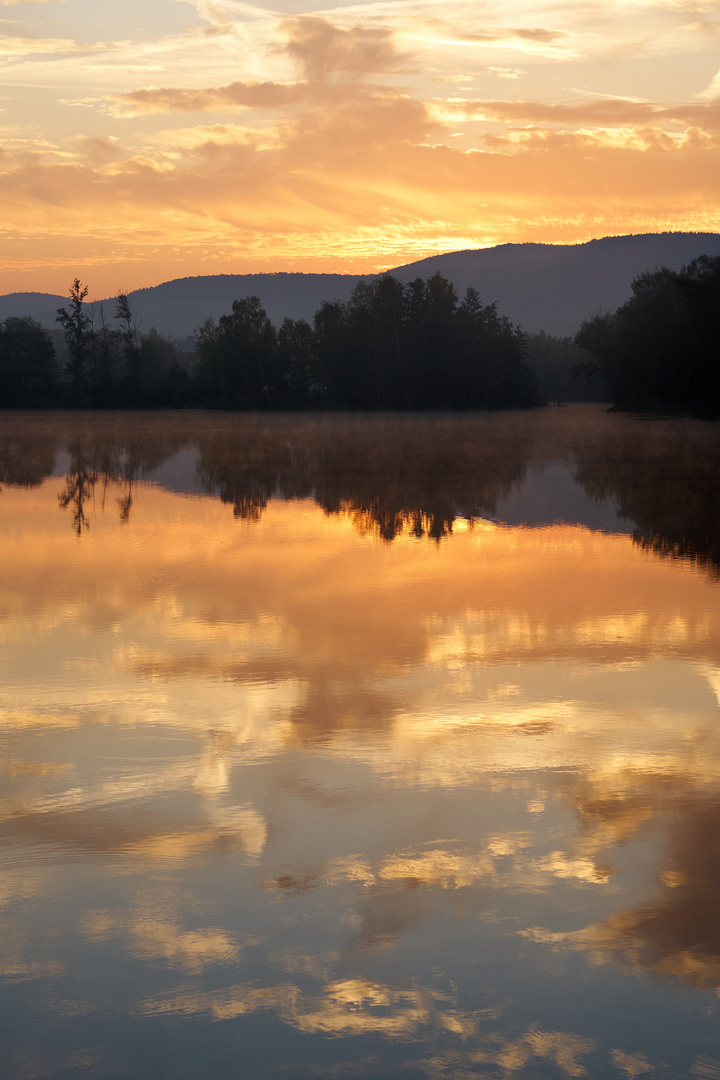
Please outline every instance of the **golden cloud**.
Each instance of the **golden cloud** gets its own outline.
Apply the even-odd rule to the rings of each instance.
[[[121,106],[125,107],[121,115],[132,116],[162,112],[191,112],[214,111],[241,108],[277,108],[297,103],[309,98],[310,87],[304,83],[290,83],[252,82],[235,82],[222,87],[194,90],[167,88],[144,88],[121,95],[117,99]]]
[[[342,76],[346,79],[356,80],[368,75],[397,71],[407,58],[397,50],[392,40],[393,34],[389,28],[356,25],[346,29],[338,27],[325,18],[307,15],[283,20],[281,27],[286,37],[285,50],[304,70],[307,81],[311,83],[324,83]]]
[[[491,18],[481,23],[473,10],[465,19],[429,17],[425,14],[419,14],[416,21],[398,25],[398,32],[411,41],[418,41],[427,48],[476,46],[505,51],[509,49],[521,53],[555,59],[572,57],[575,53],[566,42],[572,35],[565,30],[533,26],[524,27],[504,26],[500,23],[493,23]]]
[[[608,97],[568,103],[481,99],[425,100],[419,91],[381,85],[372,78],[385,73],[413,75],[399,44],[452,33],[527,49],[557,50],[570,31],[514,22],[510,28],[431,18],[419,12],[416,22],[337,22],[312,14],[252,28],[268,56],[279,56],[275,78],[240,78],[204,87],[170,82],[114,93],[110,111],[127,125],[128,135],[21,146],[7,137],[0,150],[0,211],[8,288],[18,289],[18,276],[41,264],[71,278],[79,260],[114,292],[119,275],[131,287],[140,275],[163,279],[191,258],[194,273],[253,269],[316,269],[375,270],[444,250],[523,240],[579,241],[607,233],[716,229],[720,222],[717,188],[719,98],[673,105]],[[255,111],[250,124],[187,125],[172,131],[143,131],[144,117],[159,113],[237,112]],[[487,66],[479,71],[510,80],[523,72],[517,67]],[[288,82],[287,61],[299,66],[299,80]],[[66,98],[96,108],[98,99]]]
[[[568,90],[570,101],[536,100],[559,92],[519,63],[529,53],[539,64],[579,55],[606,57],[623,51],[655,58],[679,40],[708,43],[714,33],[708,18],[683,23],[684,8],[710,9],[710,2],[636,2],[623,4],[623,34],[617,34],[618,14],[601,18],[600,4],[558,8],[548,25],[528,2],[508,13],[493,3],[480,16],[472,4],[454,3],[438,18],[424,5],[383,4],[281,19],[255,8],[197,1],[193,6],[203,23],[151,41],[105,43],[33,38],[31,27],[13,23],[3,42],[20,64],[5,71],[6,85],[22,75],[23,85],[53,86],[54,101],[77,103],[105,117],[84,149],[54,121],[45,156],[81,157],[90,170],[44,172],[49,162],[20,153],[20,145],[3,142],[0,202],[7,288],[27,286],[24,274],[44,265],[69,279],[80,263],[94,267],[113,292],[119,274],[129,286],[188,272],[299,269],[377,270],[442,250],[524,240],[574,242],[602,235],[668,229],[715,229],[720,219],[717,185],[710,182],[718,149],[707,137],[718,132],[717,89],[693,87],[684,103],[621,100],[609,78],[601,100],[576,101],[585,91]],[[451,78],[460,69],[465,77],[513,80],[524,74],[527,100],[428,101],[428,83]],[[190,125],[176,136],[176,147],[152,125],[151,115],[239,111],[254,113],[247,131],[211,131]],[[545,132],[560,128],[584,136],[572,146],[542,140]],[[126,150],[114,154],[99,143],[118,134],[122,117]],[[683,169],[660,156],[650,164],[649,151],[674,155],[682,138]],[[138,71],[150,71],[153,85],[137,86]],[[589,166],[597,153],[602,183]],[[72,59],[79,49],[89,57],[82,66]],[[691,86],[688,59],[682,77]],[[698,76],[707,87],[711,72]]]
[[[471,119],[512,123],[561,125],[565,127],[592,126],[615,126],[652,125],[658,129],[662,123],[697,127],[704,131],[720,132],[720,96],[710,101],[669,106],[648,102],[622,100],[605,98],[571,104],[522,101],[453,99],[449,102],[437,101],[431,105],[441,119],[447,112],[455,119]]]
[[[284,51],[299,65],[305,76],[304,81],[285,83],[266,81],[236,81],[224,86],[201,89],[143,88],[120,95],[117,99],[122,109],[121,115],[129,117],[156,112],[185,112],[214,111],[241,108],[277,109],[312,99],[328,100],[322,88],[329,83],[333,84],[332,100],[337,101],[338,82],[354,84],[369,74],[396,71],[406,58],[393,45],[391,29],[356,26],[344,29],[317,15],[282,20],[281,27],[285,37]]]
[[[406,250],[410,258],[449,248],[507,241],[546,239],[549,230],[569,243],[606,233],[718,228],[718,103],[700,103],[673,110],[640,104],[606,101],[569,107],[510,102],[439,102],[430,107],[400,92],[357,86],[346,94],[327,94],[315,108],[305,84],[231,84],[208,91],[145,90],[125,96],[124,105],[138,111],[212,106],[226,93],[237,101],[271,101],[276,93],[305,102],[296,116],[284,115],[272,130],[192,128],[159,136],[154,153],[120,155],[108,165],[88,159],[53,163],[6,145],[0,164],[0,207],[4,207],[6,264],[16,272],[38,263],[74,267],[78,258],[104,281],[102,263],[130,267],[147,258],[159,276],[171,277],[170,265],[192,252],[196,272],[218,272],[238,257],[274,259],[271,269],[310,269],[330,253],[347,267],[376,268]],[[471,150],[444,145],[441,120],[480,118],[530,127],[480,134]],[[698,122],[677,136],[666,130],[672,119]],[[598,129],[599,122],[629,124],[636,119],[640,126]],[[575,132],[552,130],[543,124],[581,127]],[[109,289],[115,290],[118,270],[113,268]],[[131,280],[137,271],[125,269],[123,277]]]
[[[479,43],[494,42],[511,38],[516,38],[522,41],[538,42],[544,44],[550,43],[560,38],[567,37],[567,33],[563,31],[556,31],[540,28],[509,28],[505,30],[482,32],[476,32],[468,31],[459,35],[460,40]]]

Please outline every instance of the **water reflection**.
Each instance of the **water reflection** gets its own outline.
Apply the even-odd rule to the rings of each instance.
[[[720,565],[720,504],[717,497],[720,462],[720,435],[715,424],[697,424],[690,421],[633,421],[629,419],[619,425],[589,425],[587,440],[577,447],[577,480],[596,499],[611,499],[617,503],[618,513],[634,522],[636,541],[642,546],[664,556],[693,559],[716,574]]]
[[[692,559],[715,571],[720,564],[717,477],[720,466],[720,436],[716,425],[687,421],[654,421],[607,415],[597,406],[527,414],[421,417],[191,414],[130,414],[120,417],[97,414],[5,414],[0,431],[0,484],[31,487],[51,475],[61,446],[68,463],[66,487],[60,505],[72,508],[74,530],[87,528],[86,506],[102,499],[109,481],[119,486],[118,505],[123,521],[131,513],[133,484],[147,478],[171,489],[216,495],[241,519],[258,521],[271,498],[314,499],[328,514],[349,514],[359,530],[390,541],[402,533],[439,538],[451,534],[454,523],[490,518],[535,526],[561,520],[610,531],[624,531],[629,521],[639,544],[662,555]],[[511,496],[524,484],[533,499],[514,504]],[[613,508],[599,519],[593,506]],[[573,480],[563,480],[562,466]]]
[[[656,424],[572,409],[527,418],[13,417],[3,437],[3,497],[0,499],[0,878],[2,1004],[13,1020],[1,1042],[11,1077],[126,1076],[633,1077],[720,1075],[716,988],[720,987],[720,941],[715,930],[719,774],[720,615],[712,544],[711,466],[718,444],[712,425]],[[577,477],[577,494],[567,488],[565,522],[542,527],[505,526],[498,519],[511,500],[536,526],[544,503],[533,484],[548,463]],[[604,500],[603,522],[620,512],[618,532],[582,525],[589,499]],[[623,463],[625,452],[647,472],[645,488]]]

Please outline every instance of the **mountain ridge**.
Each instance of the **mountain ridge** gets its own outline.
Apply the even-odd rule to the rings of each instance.
[[[701,232],[663,232],[599,238],[571,246],[529,242],[447,252],[398,266],[387,271],[404,282],[439,272],[451,281],[462,298],[468,286],[477,289],[484,303],[497,302],[499,312],[529,332],[541,330],[561,336],[573,336],[584,318],[601,310],[614,310],[631,297],[631,281],[639,274],[663,265],[675,269],[703,254],[720,255],[720,234]],[[347,300],[358,281],[379,275],[313,274],[285,271],[241,275],[224,274],[187,276],[136,290],[128,294],[131,307],[143,331],[154,327],[162,334],[179,338],[188,337],[207,317],[216,318],[229,311],[234,299],[257,294],[276,326],[286,317],[310,319],[323,300]],[[31,315],[49,329],[56,329],[56,309],[67,304],[67,297],[33,292],[0,295],[0,320],[12,315]],[[93,309],[113,301],[112,296],[88,306]]]

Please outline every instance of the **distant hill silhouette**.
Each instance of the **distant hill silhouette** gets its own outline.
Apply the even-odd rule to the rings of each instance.
[[[68,301],[66,296],[35,292],[17,292],[0,296],[0,321],[12,316],[30,316],[36,319],[49,329],[54,328],[56,311],[58,307],[67,305]]]
[[[630,298],[632,281],[639,273],[665,266],[676,270],[701,254],[720,255],[720,233],[662,233],[605,238],[577,245],[509,244],[487,249],[455,252],[428,258],[391,271],[404,283],[418,276],[425,278],[438,271],[454,283],[461,295],[469,285],[476,288],[485,303],[497,300],[499,311],[531,333],[540,330],[561,336],[574,335],[584,318],[599,311],[614,310]]]
[[[631,280],[641,272],[664,266],[677,269],[701,254],[720,255],[720,233],[663,233],[603,238],[578,245],[506,244],[492,248],[462,251],[433,256],[389,271],[404,282],[438,272],[454,283],[461,297],[469,285],[476,288],[485,304],[497,300],[499,311],[530,332],[541,330],[561,336],[574,334],[584,318],[601,310],[615,310],[630,297]],[[208,317],[217,318],[230,310],[233,299],[257,294],[276,326],[286,317],[310,319],[324,299],[347,299],[360,277],[355,275],[278,273],[266,274],[200,276],[178,279],[128,294],[131,307],[144,331],[154,326],[161,334],[183,339]],[[11,315],[31,315],[50,329],[55,328],[56,308],[67,303],[65,297],[39,293],[15,293],[0,297],[0,321]],[[112,315],[112,297],[106,302]]]

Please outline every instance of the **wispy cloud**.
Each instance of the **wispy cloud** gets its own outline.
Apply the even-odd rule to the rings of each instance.
[[[224,111],[237,108],[276,108],[294,104],[308,97],[309,85],[304,83],[236,82],[227,86],[195,90],[175,88],[144,88],[119,96],[118,101],[122,107],[121,116],[135,116],[150,113]]]
[[[440,120],[472,119],[530,125],[547,124],[573,128],[584,126],[671,125],[694,126],[706,131],[720,132],[720,96],[707,103],[688,103],[671,106],[619,98],[605,98],[577,103],[551,103],[526,100],[512,101],[456,99],[434,102],[432,108],[433,114]]]
[[[88,52],[108,47],[102,44],[89,44],[66,38],[48,38],[27,35],[25,27],[17,21],[13,20],[0,19],[0,55],[24,55],[34,53],[45,53],[50,54]]]

